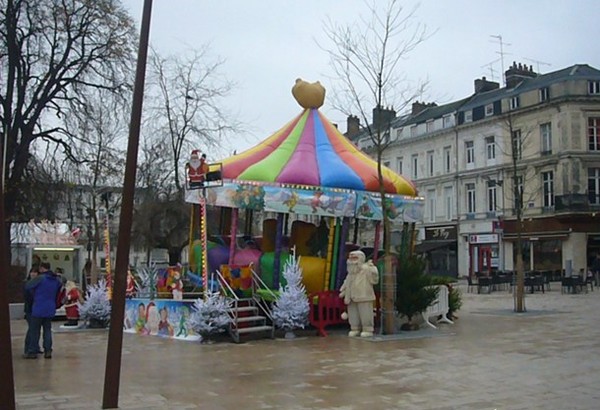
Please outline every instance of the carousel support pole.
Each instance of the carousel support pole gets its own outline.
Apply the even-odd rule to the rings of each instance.
[[[335,236],[333,248],[332,263],[331,272],[331,276],[330,280],[328,284],[330,290],[334,290],[336,282],[336,277],[338,265],[339,253],[339,249],[341,226],[339,222],[338,223],[338,218],[335,218]]]
[[[200,201],[200,229],[202,248],[202,271],[203,287],[205,296],[206,298],[209,283],[208,278],[208,251],[207,218],[206,199],[203,191],[203,196],[201,196]]]
[[[375,233],[373,251],[373,258],[372,256],[373,263],[377,263],[378,259],[381,231],[381,221],[377,221],[375,227]]]
[[[228,264],[233,265],[235,255],[237,238],[237,228],[239,216],[239,208],[233,208],[232,211],[231,219],[230,242],[229,257]]]
[[[331,267],[333,256],[333,252],[335,237],[335,218],[331,217],[329,221],[328,249],[327,253],[326,262],[326,268],[324,284],[323,286],[324,290],[328,290],[329,286],[330,279],[331,273]]]
[[[285,214],[284,227],[284,236],[288,236],[289,220],[289,214]]]
[[[191,271],[196,271],[191,267],[197,268],[193,259],[193,253],[192,251],[194,239],[194,228],[195,220],[194,222],[195,208],[195,204],[191,204],[190,213],[190,226],[189,231],[188,254],[188,265]]]
[[[282,250],[283,234],[283,230],[284,214],[278,212],[277,219],[276,233],[275,246],[274,261],[273,268],[273,285],[274,289],[279,289],[280,281],[281,254]]]
[[[352,243],[355,245],[357,244],[358,238],[359,223],[359,219],[357,218],[355,218],[354,223],[353,239]]]
[[[350,223],[349,218],[345,217],[343,220],[341,229],[338,258],[338,267],[336,276],[335,285],[334,289],[340,289],[341,286],[347,274],[346,269],[346,244],[349,233],[349,229]]]

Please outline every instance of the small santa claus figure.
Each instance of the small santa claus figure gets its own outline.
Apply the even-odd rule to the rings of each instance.
[[[195,189],[203,187],[206,175],[208,172],[208,165],[206,162],[206,154],[200,155],[200,150],[193,150],[191,154],[190,160],[187,165],[188,180],[190,189]]]
[[[65,288],[66,294],[64,307],[65,307],[67,322],[64,324],[67,326],[77,326],[80,315],[79,314],[79,310],[78,303],[83,303],[83,299],[81,291],[77,288],[76,284],[72,281],[66,281]]]
[[[181,279],[181,275],[179,272],[175,272],[173,278],[173,282],[171,286],[172,295],[174,300],[182,300],[183,298],[183,282]]]
[[[126,286],[126,297],[129,298],[133,298],[135,295],[136,288],[135,287],[135,281],[133,275],[129,269],[127,273]]]

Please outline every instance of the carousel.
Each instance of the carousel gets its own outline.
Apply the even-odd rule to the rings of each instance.
[[[248,295],[256,286],[256,281],[272,295],[285,283],[281,275],[282,267],[289,257],[299,258],[303,274],[303,283],[309,293],[338,290],[346,275],[346,258],[348,251],[365,247],[357,242],[357,231],[366,227],[373,233],[366,246],[370,250],[365,252],[376,261],[381,240],[382,207],[377,162],[355,147],[319,110],[324,101],[325,90],[320,83],[310,83],[297,79],[291,93],[302,108],[301,112],[279,130],[256,146],[218,162],[209,164],[195,150],[187,169],[188,179],[185,200],[192,205],[190,222],[189,267],[182,277],[195,283],[202,289],[225,289],[241,298]],[[399,228],[421,220],[424,202],[412,182],[382,165],[383,182],[388,219],[393,227]]]

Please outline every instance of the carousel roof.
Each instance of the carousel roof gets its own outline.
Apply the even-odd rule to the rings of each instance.
[[[241,153],[223,160],[223,177],[228,179],[314,186],[379,192],[377,162],[359,150],[317,109],[321,104],[310,104],[313,108],[306,108],[295,118],[275,133],[259,144]],[[416,196],[417,190],[412,182],[388,168],[382,166],[385,189],[386,193]],[[307,106],[300,101],[300,105]],[[298,98],[293,90],[294,96]]]

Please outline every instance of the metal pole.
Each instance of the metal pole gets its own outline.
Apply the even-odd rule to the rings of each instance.
[[[126,278],[129,262],[129,257],[136,171],[144,87],[152,4],[152,0],[145,0],[144,5],[142,19],[131,116],[122,202],[115,269],[111,319],[108,343],[102,409],[118,408],[118,406],[124,313],[126,289]]]

